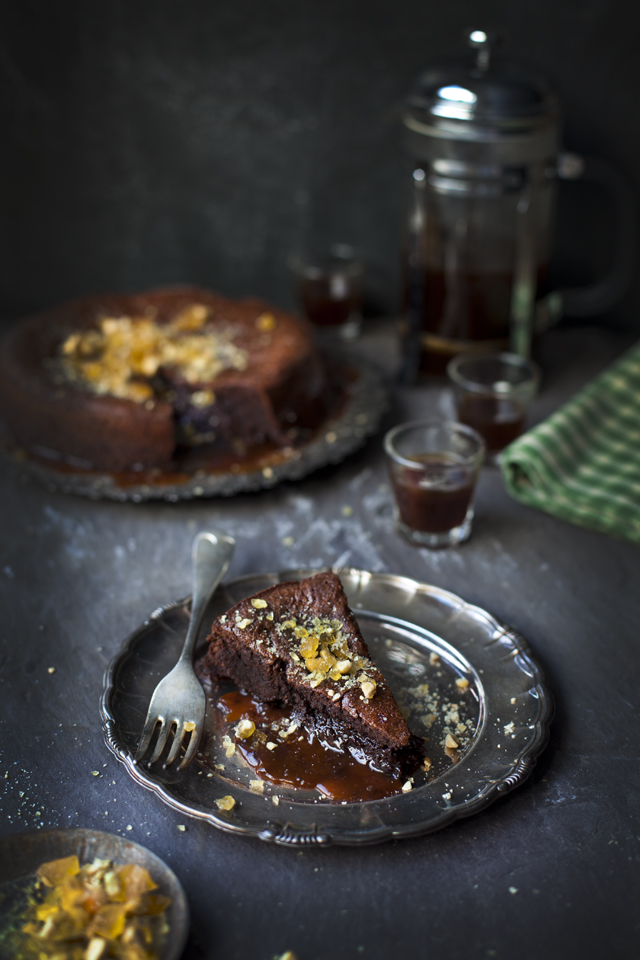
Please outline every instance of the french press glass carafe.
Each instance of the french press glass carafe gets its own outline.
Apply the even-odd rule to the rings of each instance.
[[[454,58],[424,71],[408,100],[404,120],[406,143],[412,162],[405,270],[404,380],[411,380],[419,370],[442,374],[450,357],[462,351],[508,349],[523,356],[529,355],[532,335],[565,315],[593,315],[610,307],[626,289],[633,266],[635,219],[624,179],[601,162],[560,152],[560,110],[557,96],[544,78],[526,68],[495,56],[496,37],[477,29],[468,34],[469,54],[466,59]],[[618,210],[618,233],[612,271],[604,280],[580,291],[549,291],[546,283],[554,222],[557,178],[598,180],[613,190]]]

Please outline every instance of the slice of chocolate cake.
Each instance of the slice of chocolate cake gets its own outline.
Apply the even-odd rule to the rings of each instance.
[[[317,736],[349,750],[357,759],[385,772],[406,775],[416,768],[424,756],[423,741],[411,733],[383,676],[373,663],[338,576],[329,571],[295,582],[283,582],[242,601],[213,623],[207,650],[199,664],[199,672],[216,679],[227,678],[262,701],[280,701],[290,707]]]

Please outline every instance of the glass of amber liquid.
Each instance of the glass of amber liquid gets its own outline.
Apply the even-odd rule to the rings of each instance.
[[[485,443],[477,431],[458,423],[434,420],[408,422],[395,427],[385,435],[384,447],[395,499],[397,529],[413,543],[434,548],[446,547],[464,542],[470,536],[474,512],[473,497],[476,480],[485,455]]]
[[[448,363],[447,374],[454,388],[458,419],[481,434],[485,441],[490,459],[495,460],[500,452],[521,434],[525,426],[527,407],[537,391],[540,380],[540,370],[534,362],[511,353],[488,353],[461,353]]]
[[[290,256],[288,263],[296,279],[298,300],[306,316],[325,337],[347,340],[355,339],[360,331],[362,320],[363,279],[364,265],[354,248],[346,244],[334,244],[326,252],[304,257]]]

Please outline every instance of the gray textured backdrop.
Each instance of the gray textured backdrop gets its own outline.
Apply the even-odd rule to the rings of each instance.
[[[511,53],[544,68],[563,95],[566,117],[566,146],[615,161],[638,184],[640,61],[637,52],[638,9],[620,0],[538,0],[534,3],[415,0],[182,0],[114,0],[100,4],[92,0],[16,0],[0,4],[0,108],[4,136],[0,157],[0,317],[14,316],[76,294],[187,281],[210,285],[232,295],[255,293],[290,306],[292,290],[284,259],[309,239],[351,241],[366,251],[370,310],[396,310],[404,170],[398,123],[399,103],[417,72],[429,59],[456,48],[464,27],[493,24],[509,31]],[[611,232],[611,215],[597,188],[567,184],[562,191],[555,272],[567,283],[591,279],[606,266]],[[640,286],[607,321],[636,325]]]

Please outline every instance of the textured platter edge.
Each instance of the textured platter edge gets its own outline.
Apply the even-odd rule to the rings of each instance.
[[[61,492],[90,498],[139,503],[154,500],[177,502],[187,499],[203,499],[216,496],[228,497],[270,488],[284,481],[296,481],[325,466],[338,463],[361,447],[377,429],[388,402],[386,390],[378,373],[360,358],[349,354],[346,358],[348,365],[356,370],[357,378],[349,390],[345,406],[341,413],[329,418],[309,441],[293,451],[290,457],[261,469],[245,473],[224,472],[193,476],[183,483],[150,485],[146,484],[119,486],[109,473],[83,474],[66,473],[23,455],[17,456],[0,444],[5,460],[46,486],[49,492]]]
[[[390,574],[376,574],[352,568],[333,568],[341,576],[351,604],[350,587],[363,582],[397,586],[400,591],[414,590],[415,596],[430,599],[454,610],[457,617],[466,615],[481,621],[491,628],[485,647],[507,648],[504,660],[512,660],[519,674],[528,678],[528,691],[537,702],[537,715],[526,744],[509,758],[508,772],[490,780],[469,799],[455,803],[447,803],[427,819],[410,819],[400,824],[375,824],[376,816],[365,831],[336,829],[313,822],[301,824],[285,816],[266,818],[263,824],[236,822],[200,805],[183,802],[135,760],[119,735],[117,719],[112,713],[111,702],[116,671],[122,659],[131,653],[140,635],[152,622],[185,605],[189,598],[159,607],[129,636],[106,670],[100,707],[106,744],[136,782],[156,794],[169,806],[184,814],[210,823],[226,832],[247,835],[288,847],[342,845],[367,845],[394,839],[422,836],[440,829],[461,818],[480,812],[501,796],[521,785],[531,773],[539,756],[547,744],[553,711],[553,701],[544,681],[543,675],[523,637],[481,608],[468,603],[454,593],[407,577]],[[319,571],[304,569],[296,569],[261,575],[247,575],[222,586],[236,586],[242,593],[242,583],[248,584],[245,596],[253,592],[256,579],[271,584],[287,579],[297,579]],[[421,792],[417,790],[397,799],[407,806]],[[368,801],[360,806],[374,807],[378,802]],[[352,606],[357,617],[361,603]],[[296,804],[293,800],[288,806],[295,811]]]

